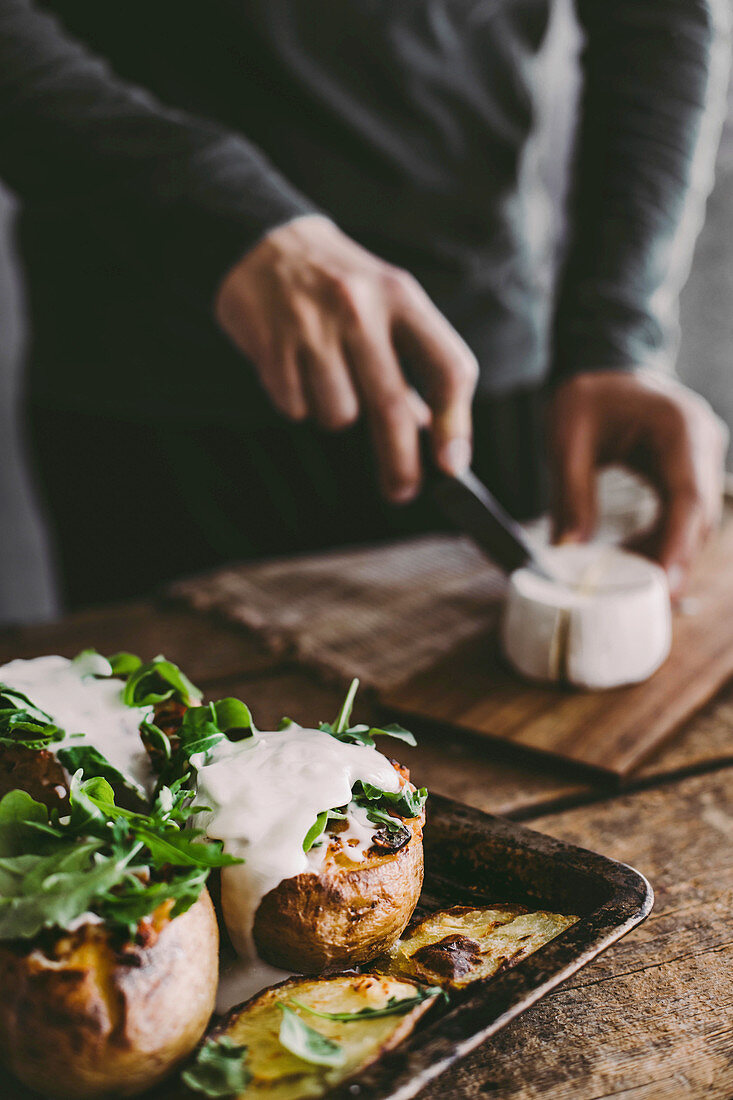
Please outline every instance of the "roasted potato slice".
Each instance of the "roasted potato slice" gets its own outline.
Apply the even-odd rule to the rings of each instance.
[[[47,943],[0,943],[0,1060],[25,1084],[48,1097],[70,1098],[131,1096],[157,1083],[195,1047],[206,1026],[214,1006],[218,969],[218,928],[207,890],[188,911],[170,921],[164,911],[145,927],[148,946],[129,945],[117,951],[103,925],[88,923]]]
[[[231,1011],[223,1024],[211,1034],[214,1039],[226,1038],[247,1049],[245,1067],[251,1076],[242,1097],[265,1097],[269,1100],[290,1100],[319,1097],[337,1084],[357,1074],[403,1040],[413,1029],[417,1021],[434,1003],[435,997],[427,996],[402,1013],[347,1021],[326,1019],[307,1012],[295,1002],[323,1013],[356,1013],[366,1009],[384,1009],[391,999],[413,999],[419,991],[413,982],[391,976],[350,974],[321,979],[295,979],[269,989]],[[279,1040],[283,1014],[281,1003],[297,1014],[303,1022],[342,1048],[343,1062],[337,1066],[312,1065],[284,1047]]]
[[[490,978],[499,971],[515,964],[530,955],[576,922],[579,918],[542,911],[530,912],[520,906],[503,906],[496,908],[478,908],[455,906],[432,913],[414,925],[405,937],[396,944],[388,958],[375,960],[374,968],[431,985],[436,984],[448,989],[460,989],[475,981]]]
[[[320,873],[305,873],[283,881],[263,898],[255,916],[254,937],[260,956],[275,966],[304,973],[318,973],[328,969],[341,969],[364,963],[390,948],[409,922],[420,896],[424,872],[421,816],[403,821],[410,838],[399,850],[382,854],[375,848],[359,863],[352,862],[340,847],[331,845]]]

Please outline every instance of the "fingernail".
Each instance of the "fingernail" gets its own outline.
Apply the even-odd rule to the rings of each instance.
[[[454,438],[443,445],[439,453],[439,464],[446,472],[456,475],[463,473],[469,468],[471,460],[471,445],[466,439]]]
[[[417,495],[418,487],[413,485],[406,485],[389,490],[389,498],[392,503],[397,504],[406,504],[413,500]]]
[[[685,577],[684,570],[679,566],[673,564],[666,569],[670,592],[673,596],[682,589]]]

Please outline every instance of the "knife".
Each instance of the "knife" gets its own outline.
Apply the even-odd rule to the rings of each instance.
[[[508,573],[527,565],[547,578],[556,580],[538,548],[529,539],[523,529],[501,505],[487,487],[469,470],[457,475],[449,475],[438,469],[429,453],[429,443],[425,440],[423,448],[425,485],[442,514],[461,531],[471,537],[495,564]]]

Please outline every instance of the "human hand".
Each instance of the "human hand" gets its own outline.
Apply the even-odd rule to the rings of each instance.
[[[296,421],[311,417],[326,429],[339,430],[353,423],[363,411],[368,419],[383,493],[395,503],[405,503],[417,494],[420,484],[419,428],[430,428],[436,464],[448,473],[457,473],[469,466],[471,455],[471,402],[479,370],[472,352],[412,277],[362,249],[324,216],[304,216],[272,231],[228,272],[218,291],[215,307],[217,321],[237,347],[251,360],[268,395],[279,412]],[[425,401],[408,385],[400,364],[407,362],[420,382]]]
[[[662,503],[659,519],[639,548],[660,562],[667,572],[672,596],[679,596],[695,556],[722,515],[724,462],[729,432],[704,399],[671,378],[648,370],[633,372],[606,370],[580,374],[558,386],[550,405],[548,441],[553,489],[553,533],[556,541],[585,541],[592,535],[596,517],[595,474],[600,467],[619,463],[642,475],[658,492]]]

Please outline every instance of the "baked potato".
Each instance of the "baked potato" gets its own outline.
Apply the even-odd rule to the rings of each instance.
[[[285,1100],[319,1097],[338,1084],[354,1076],[404,1039],[436,999],[436,990],[424,990],[409,981],[393,977],[373,975],[340,975],[325,979],[295,979],[269,989],[230,1012],[222,1024],[208,1036],[194,1064],[182,1074],[184,1083],[193,1091],[208,1095]]]
[[[74,931],[28,943],[0,943],[0,1054],[5,1065],[25,1084],[46,1096],[64,1098],[131,1096],[157,1083],[196,1047],[213,1011],[218,975],[218,929],[211,900],[206,890],[186,912],[170,920],[167,905],[156,912],[148,926],[148,944],[118,947],[104,924],[87,923]]]
[[[409,921],[420,895],[423,879],[422,832],[427,791],[411,784],[408,770],[377,750],[375,738],[382,735],[415,745],[412,734],[398,726],[375,727],[348,724],[358,681],[354,681],[336,720],[311,729],[284,718],[275,731],[259,731],[250,721],[247,737],[219,739],[207,754],[195,754],[197,798],[203,808],[199,824],[210,836],[221,840],[226,851],[243,857],[243,865],[222,870],[220,906],[234,949],[245,959],[256,954],[272,965],[301,973],[321,973],[361,964],[389,949]]]
[[[201,694],[176,666],[161,656],[146,664],[132,654],[118,654],[108,659],[87,649],[71,661],[54,655],[10,662],[0,668],[0,799],[11,790],[22,789],[52,810],[67,808],[70,778],[80,767],[86,777],[102,776],[112,784],[120,804],[132,809],[147,805],[165,759],[171,756],[187,708],[200,702]]]
[[[499,971],[515,965],[575,923],[579,918],[541,911],[531,912],[520,906],[505,905],[494,908],[477,908],[457,906],[435,912],[415,923],[406,936],[396,944],[389,956],[374,963],[375,969],[448,989],[461,989],[473,982],[491,977]]]
[[[420,896],[424,871],[422,835],[423,814],[403,822],[408,838],[395,852],[373,845],[362,862],[354,863],[349,859],[348,850],[340,845],[337,830],[330,835],[324,862],[319,872],[302,874],[283,881],[262,899],[254,919],[254,939],[259,955],[274,966],[309,974],[363,964],[389,949],[409,922]]]

